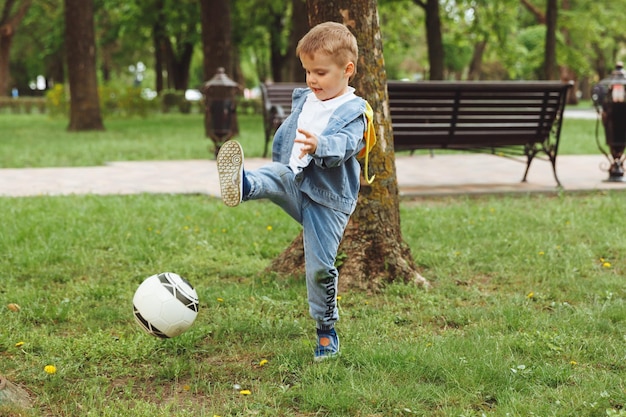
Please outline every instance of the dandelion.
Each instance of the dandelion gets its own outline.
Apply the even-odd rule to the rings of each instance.
[[[25,343],[24,341],[20,341],[16,343],[15,346],[15,347],[19,347],[18,348],[24,345]]]
[[[57,372],[57,368],[53,365],[46,365],[44,368],[44,370],[47,374],[52,375],[56,373]]]
[[[267,231],[272,231],[272,229],[273,229],[271,225],[269,225],[266,227]]]
[[[336,297],[337,301],[339,301],[343,298],[339,295]]]
[[[251,391],[249,390],[242,390],[238,393],[240,393],[240,395],[245,395],[243,396],[251,395]]]
[[[610,262],[606,262],[606,261],[602,263],[602,267],[605,268],[611,268],[611,264]]]
[[[540,251],[539,250],[538,255],[541,256],[545,255],[545,252],[544,251]]]
[[[526,298],[531,299],[534,297],[534,291],[533,293],[532,291],[528,293],[526,297]]]
[[[263,359],[259,362],[259,366],[262,367],[268,363],[268,360],[267,359]]]
[[[220,297],[218,297],[217,300],[217,302],[222,303],[224,302],[224,299]]]
[[[572,360],[571,362],[570,360],[570,365],[575,366],[579,364],[576,362],[577,361]]]

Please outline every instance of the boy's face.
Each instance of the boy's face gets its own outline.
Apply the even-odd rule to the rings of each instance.
[[[337,97],[343,94],[347,91],[349,79],[354,73],[354,63],[350,62],[342,66],[338,65],[332,57],[324,53],[317,53],[310,55],[304,54],[299,57],[306,72],[306,81],[308,86],[319,100],[324,101]]]

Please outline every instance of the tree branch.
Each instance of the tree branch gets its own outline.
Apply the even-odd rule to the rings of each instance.
[[[546,22],[546,17],[544,13],[537,7],[534,5],[528,0],[520,0],[521,4],[526,7],[526,9],[532,13],[535,17],[538,23],[543,24],[547,23]]]
[[[423,8],[423,9],[427,9],[426,8],[427,5],[426,5],[425,1],[421,0],[413,0],[415,4]]]

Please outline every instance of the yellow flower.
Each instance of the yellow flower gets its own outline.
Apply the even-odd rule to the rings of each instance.
[[[272,231],[272,229],[273,229],[271,225],[268,225],[266,229],[268,230],[266,231]]]
[[[217,300],[217,302],[222,303],[224,302],[224,299],[220,297],[218,297]]]
[[[546,253],[543,251],[539,251],[538,254],[540,256],[542,256]]]
[[[185,391],[189,391],[191,389],[190,385],[185,385],[181,388]]]
[[[268,360],[267,359],[263,359],[259,362],[259,366],[261,366],[261,367],[267,364],[268,362]]]
[[[337,298],[337,301],[339,301],[343,298],[339,295],[335,298]]]
[[[16,343],[15,346],[16,347],[20,347],[24,345],[25,343],[24,341],[20,341]]]
[[[241,390],[240,393],[242,395],[251,395],[251,391],[249,390]]]
[[[610,268],[611,267],[611,263],[609,262],[603,262],[602,267],[606,268]]]
[[[53,365],[46,365],[44,368],[44,370],[47,374],[52,375],[56,373],[57,372],[57,368]]]
[[[572,360],[571,362],[570,360],[570,364],[573,366],[576,366],[578,363],[576,361]]]

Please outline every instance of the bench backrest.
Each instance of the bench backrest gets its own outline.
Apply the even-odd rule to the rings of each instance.
[[[262,100],[263,98],[264,117],[268,118],[277,116],[282,118],[283,120],[290,114],[292,97],[293,90],[298,87],[306,87],[306,85],[301,83],[263,83],[261,86]]]
[[[538,143],[548,140],[553,128],[560,129],[566,94],[570,85],[559,82],[447,82],[443,81],[413,82],[388,81],[388,90],[395,149],[462,148],[492,147]]]

